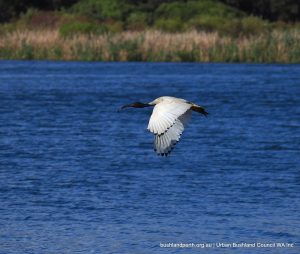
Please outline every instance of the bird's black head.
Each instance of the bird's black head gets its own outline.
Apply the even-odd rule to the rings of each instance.
[[[139,102],[133,102],[135,103],[128,104],[121,107],[121,109],[127,108],[127,107],[142,108],[152,106],[152,105]]]

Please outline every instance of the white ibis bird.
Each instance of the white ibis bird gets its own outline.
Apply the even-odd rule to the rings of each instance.
[[[158,155],[166,156],[169,155],[172,150],[179,140],[189,119],[190,119],[192,111],[198,112],[206,116],[208,115],[204,108],[191,102],[179,98],[168,96],[164,96],[160,97],[149,103],[145,103],[137,102],[130,104],[124,105],[121,109],[128,108],[126,107],[142,108],[151,106],[155,106],[154,107],[147,129],[154,134],[154,149]]]

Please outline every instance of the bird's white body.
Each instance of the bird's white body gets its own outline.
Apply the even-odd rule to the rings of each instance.
[[[190,109],[192,105],[187,102],[186,100],[168,96],[162,96],[148,104],[155,105],[151,116],[148,125],[148,130],[153,133],[160,135],[166,132],[176,121],[180,116],[184,114]]]
[[[151,102],[147,104],[142,103],[138,102],[131,104],[123,106],[122,108],[129,107],[139,107],[154,106],[152,114],[149,121],[148,127],[147,129],[154,134],[154,150],[160,155],[168,155],[179,140],[191,116],[192,111],[198,112],[204,115],[208,114],[203,107],[199,106],[195,104],[179,98],[168,96],[164,96],[158,98]]]
[[[155,105],[151,116],[149,122],[147,129],[155,135],[154,148],[157,153],[161,155],[166,155],[170,153],[172,149],[179,140],[183,132],[185,127],[191,116],[192,111],[191,110],[192,104],[189,102],[183,99],[168,96],[164,96],[158,98],[149,104]]]

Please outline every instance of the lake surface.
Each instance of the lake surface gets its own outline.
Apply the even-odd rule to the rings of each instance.
[[[173,63],[109,63],[0,61],[0,253],[155,253],[300,253],[300,65],[195,64]],[[136,101],[148,102],[164,94],[184,98],[204,106],[210,114],[207,118],[195,112],[181,139],[169,157],[158,157],[153,150],[153,135],[146,130],[151,112],[150,108],[116,111],[121,105]],[[294,243],[294,247],[284,248],[259,247],[251,248],[218,248],[217,243]],[[169,243],[213,243],[212,248],[164,248],[159,245]]]

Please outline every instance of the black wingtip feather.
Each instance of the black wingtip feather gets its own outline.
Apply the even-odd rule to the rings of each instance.
[[[207,116],[209,113],[202,107],[194,104],[191,108],[193,111],[200,113],[207,117]]]

